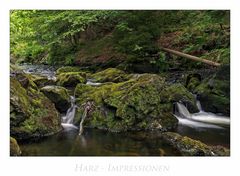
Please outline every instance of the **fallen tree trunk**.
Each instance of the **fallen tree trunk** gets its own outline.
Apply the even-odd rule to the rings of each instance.
[[[204,59],[194,56],[187,54],[181,52],[166,48],[160,48],[164,51],[181,57],[183,57],[194,61],[198,61],[209,65],[217,67],[222,65],[219,63]]]

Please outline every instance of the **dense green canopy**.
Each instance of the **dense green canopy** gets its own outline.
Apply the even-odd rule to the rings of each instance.
[[[44,62],[50,64],[64,64],[69,65],[83,62],[79,59],[85,57],[89,59],[108,54],[103,52],[108,49],[114,59],[119,56],[129,60],[139,60],[157,55],[164,61],[164,54],[159,53],[159,46],[167,44],[163,41],[171,43],[172,48],[180,49],[189,53],[194,52],[205,51],[200,54],[209,55],[225,56],[219,62],[229,62],[229,35],[227,35],[226,30],[229,26],[229,11],[125,11],[103,10],[14,10],[10,13],[11,54],[14,61],[35,62]],[[167,40],[169,34],[173,34],[176,33],[170,41]],[[117,53],[117,55],[112,54]]]

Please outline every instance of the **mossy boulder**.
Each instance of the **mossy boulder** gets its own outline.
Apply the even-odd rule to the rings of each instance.
[[[20,73],[12,78],[11,76],[10,83],[11,83],[10,88],[10,129],[11,135],[18,140],[26,139],[35,138],[46,136],[53,134],[61,130],[61,126],[59,114],[55,108],[54,104],[41,92],[30,78],[28,74]]]
[[[17,80],[24,89],[26,89],[30,88],[35,89],[37,90],[38,88],[36,84],[34,83],[31,75],[23,73],[24,72],[21,71],[17,72],[13,73],[15,74],[11,74],[11,78],[13,78]]]
[[[62,73],[73,72],[81,72],[82,71],[80,67],[67,66],[63,66],[65,67],[62,67],[58,69],[57,68],[56,74],[58,75]]]
[[[23,69],[19,66],[15,64],[12,64],[11,62],[10,67],[10,72],[12,73],[22,71]]]
[[[231,66],[227,65],[221,67],[216,74],[207,78],[203,80],[201,84],[197,86],[194,90],[194,93],[197,94],[197,97],[200,101],[204,110],[210,112],[217,113],[221,113],[225,115],[230,115],[230,67]]]
[[[43,92],[45,96],[46,96],[54,103],[57,110],[62,113],[66,112],[70,106],[71,105],[69,96],[68,91],[68,90],[63,87],[59,86],[46,86],[42,88],[41,87],[41,92]]]
[[[201,83],[201,76],[202,75],[198,74],[194,73],[196,74],[190,74],[187,76],[186,83],[186,88],[191,91],[193,92],[196,87]]]
[[[183,156],[229,156],[230,154],[230,150],[221,146],[209,146],[205,144],[200,141],[192,139],[186,136],[182,136],[176,133],[170,132],[166,132],[162,134],[162,140],[173,147],[174,148]]]
[[[198,109],[196,105],[196,100],[193,94],[188,91],[182,84],[178,83],[167,86],[160,94],[161,98],[161,103],[170,103],[181,102],[186,105],[191,113],[199,112],[198,111]]]
[[[74,87],[79,83],[86,83],[86,73],[84,72],[69,72],[65,73],[62,73],[57,76],[57,85],[65,87]]]
[[[56,84],[56,80],[52,79],[49,79],[49,78],[45,76],[35,75],[30,75],[32,80],[39,88],[43,87],[47,85],[54,85]]]
[[[127,81],[118,83],[106,83],[98,87],[82,84],[78,84],[75,90],[75,94],[77,99],[77,104],[80,105],[88,101],[93,101],[95,104],[95,109],[91,114],[90,118],[88,118],[86,124],[93,127],[108,129],[112,131],[142,130],[157,129],[164,131],[170,129],[175,128],[178,122],[172,113],[174,101],[183,100],[195,104],[192,95],[179,85],[176,86],[175,93],[168,90],[168,86],[163,78],[154,74],[142,74]],[[84,109],[80,109],[74,123],[78,124]]]
[[[16,139],[12,137],[10,137],[10,156],[20,156],[21,154],[22,153],[20,148],[18,144]]]
[[[106,69],[100,72],[98,72],[90,76],[90,78],[95,80],[97,82],[102,82],[100,83],[107,82],[112,82],[116,83],[126,81],[130,79],[130,75],[125,73],[125,72],[116,68],[109,68],[107,69]]]

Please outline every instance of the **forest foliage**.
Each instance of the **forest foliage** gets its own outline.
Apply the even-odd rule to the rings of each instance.
[[[146,59],[152,64],[158,65],[160,69],[165,70],[169,65],[166,54],[160,51],[160,46],[166,46],[199,56],[203,56],[217,59],[218,62],[229,63],[230,43],[230,34],[229,30],[230,22],[230,16],[229,11],[130,11],[102,10],[12,10],[10,13],[10,48],[11,58],[13,62],[45,63],[55,65],[59,64],[70,65],[78,63],[78,60],[87,52],[86,58],[91,59],[97,56],[103,55],[106,48],[111,48],[110,53],[120,53],[123,58],[129,62],[138,62]]]

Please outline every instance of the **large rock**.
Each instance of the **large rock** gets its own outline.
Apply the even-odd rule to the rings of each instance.
[[[32,75],[31,74],[31,78],[34,83],[40,88],[45,86],[48,85],[54,85],[56,84],[56,80],[52,79],[50,79],[46,76]]]
[[[58,69],[57,68],[56,74],[58,75],[62,73],[73,72],[81,72],[81,68],[79,67],[67,66],[63,66],[65,67],[62,67]]]
[[[55,108],[54,104],[38,89],[34,82],[30,79],[29,75],[22,73],[18,73],[14,75],[16,76],[12,76],[10,80],[11,83],[10,88],[10,129],[11,135],[18,140],[41,137],[50,135],[55,133],[61,130],[61,126],[59,114]]]
[[[181,102],[187,106],[189,111],[192,113],[198,112],[199,111],[196,105],[196,100],[193,94],[188,91],[182,84],[178,83],[167,86],[160,94],[161,98],[161,102],[163,103],[167,103],[169,102],[173,104],[173,103],[177,102]]]
[[[65,87],[74,87],[79,83],[86,83],[86,73],[84,72],[69,72],[65,73],[62,73],[57,76],[57,85]]]
[[[123,71],[115,68],[110,68],[106,69],[100,72],[98,72],[90,76],[90,78],[95,80],[97,82],[102,82],[100,83],[107,82],[112,82],[116,83],[126,81],[130,79],[130,76]]]
[[[203,80],[203,82],[194,89],[194,93],[198,95],[198,98],[200,101],[204,110],[210,112],[217,113],[221,113],[225,115],[230,115],[230,67],[231,66],[227,65],[226,66],[222,66],[217,73],[212,76],[208,77],[208,78]]]
[[[171,132],[166,132],[162,134],[162,140],[167,143],[173,147],[183,156],[229,156],[230,154],[230,153],[229,149],[227,149],[221,146],[209,146],[205,144],[200,141],[192,139],[188,137],[179,135],[179,134]]]
[[[15,138],[11,137],[10,138],[10,156],[20,156],[21,154],[22,153],[20,148]]]
[[[67,111],[71,104],[70,101],[70,97],[67,90],[63,87],[59,86],[46,86],[42,88],[41,87],[41,91],[55,104],[55,106],[59,112],[63,113]]]
[[[191,103],[196,108],[195,102],[192,94],[187,91],[182,85],[176,85],[174,92],[170,91],[163,78],[154,74],[143,74],[121,83],[108,83],[98,87],[92,87],[88,85],[78,84],[75,90],[78,105],[80,106],[88,101],[93,101],[96,107],[92,113],[90,118],[88,118],[86,124],[93,127],[108,129],[112,131],[140,130],[155,129],[164,130],[175,128],[178,122],[172,113],[173,109],[173,102],[181,100]],[[83,112],[81,108],[74,122],[78,123]]]
[[[202,79],[200,74],[193,73],[195,74],[189,74],[187,77],[186,81],[186,85],[187,89],[191,90],[189,91],[194,91],[195,88],[201,83],[201,79]]]

